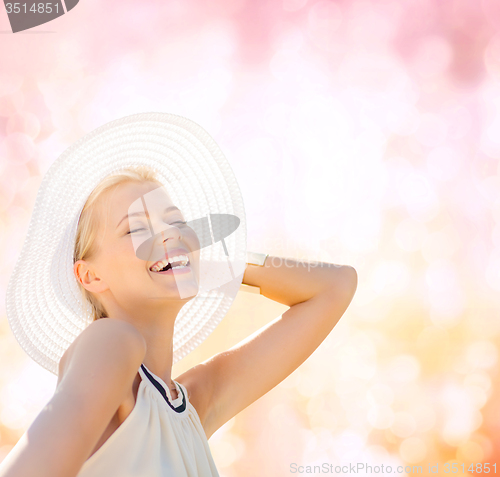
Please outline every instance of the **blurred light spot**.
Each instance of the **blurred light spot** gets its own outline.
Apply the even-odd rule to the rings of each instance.
[[[497,201],[491,205],[491,207],[490,211],[495,222],[500,223],[500,200]]]
[[[391,131],[402,136],[407,136],[414,133],[418,128],[420,119],[418,111],[412,104],[398,103],[389,103],[386,114],[385,115],[387,128]]]
[[[367,396],[367,400],[370,405],[385,405],[389,406],[393,403],[394,397],[394,392],[391,387],[385,384],[381,383],[374,383],[369,389]]]
[[[372,378],[376,372],[377,367],[376,358],[376,347],[370,335],[363,333],[358,333],[348,341],[350,343],[343,346],[338,350],[338,355],[341,360],[341,372],[342,376],[355,377],[365,380]]]
[[[29,171],[26,165],[19,163],[9,163],[9,162],[0,160],[0,192],[4,197],[6,206],[10,204],[16,192],[22,188],[26,184],[29,179],[30,175]]]
[[[427,432],[433,429],[436,424],[437,419],[435,410],[431,407],[422,403],[410,408],[411,413],[414,417],[416,424],[416,431],[422,433]]]
[[[467,374],[464,379],[464,386],[476,386],[483,390],[484,392],[488,392],[491,388],[492,385],[490,376],[483,371],[479,371]]]
[[[359,213],[350,220],[344,222],[340,234],[342,245],[352,252],[363,253],[376,250],[378,245],[378,240],[380,233],[381,223],[380,216],[367,210]]]
[[[448,138],[454,141],[461,139],[467,138],[472,131],[473,121],[470,111],[465,107],[460,105],[452,107],[445,113],[448,126]]]
[[[478,443],[471,441],[467,441],[459,446],[457,450],[456,458],[460,461],[467,462],[483,462],[484,456],[484,451],[482,447]]]
[[[334,432],[338,425],[338,419],[334,413],[323,408],[323,409],[312,413],[310,417],[310,423],[312,428],[323,428],[327,429],[329,433]],[[284,416],[284,419],[288,419],[288,416]],[[282,421],[278,427],[278,428],[282,426]]]
[[[381,445],[369,445],[366,449],[367,452],[374,461],[382,463],[383,462],[387,462],[390,458],[391,456],[386,448]]]
[[[396,69],[387,81],[387,91],[391,92],[394,96],[404,103],[415,105],[420,95],[419,85],[410,78],[407,71],[403,69]]]
[[[21,405],[12,403],[4,407],[1,411],[0,416],[0,420],[4,426],[14,430],[21,429],[25,428],[26,424],[26,409]]]
[[[427,454],[427,447],[425,443],[421,438],[417,437],[409,437],[400,444],[399,451],[401,458],[406,462],[411,464],[420,462],[424,459]]]
[[[415,69],[420,76],[425,79],[435,76],[443,74],[449,66],[453,56],[453,50],[450,44],[445,38],[438,36],[429,36],[421,40],[414,57],[413,63]]]
[[[283,9],[287,11],[295,11],[299,10],[305,6],[307,2],[307,0],[283,0]]]
[[[490,254],[486,262],[486,269],[485,274],[486,280],[489,286],[495,290],[500,290],[500,247],[496,247],[491,250]]]
[[[336,80],[340,86],[355,91],[360,99],[365,99],[365,104],[367,105],[375,100],[380,91],[386,91],[392,85],[393,79],[393,75],[397,75],[400,71],[400,63],[394,58],[381,52],[371,51],[364,48],[356,51],[349,55],[344,56],[338,68],[337,76]],[[371,117],[370,119],[378,124],[381,118]],[[379,115],[384,114],[380,111]]]
[[[15,189],[12,184],[9,184],[8,181],[2,181],[2,177],[0,175],[0,210],[6,210],[12,202],[15,195]],[[0,244],[1,250],[6,250],[5,246],[6,238],[6,234],[2,234],[0,237]],[[0,216],[0,230],[7,230],[7,226],[4,220]]]
[[[413,252],[419,250],[426,236],[427,232],[425,225],[411,218],[405,218],[397,226],[395,232],[395,240],[398,246],[403,250],[409,252]]]
[[[448,260],[434,260],[428,267],[426,273],[426,282],[429,288],[435,291],[440,291],[440,292],[452,290],[457,286],[458,280],[457,274],[454,263]]]
[[[410,173],[403,175],[397,185],[397,189],[401,200],[405,203],[409,213],[414,218],[418,220],[427,221],[435,217],[439,210],[439,204],[435,193],[426,177],[420,174]]]
[[[328,95],[316,96],[309,95],[292,110],[291,123],[292,128],[290,132],[298,145],[309,161],[325,168],[331,174],[340,175],[338,167],[343,164],[347,165],[345,154],[350,154],[353,146],[351,141],[355,138],[356,130],[354,120],[348,106],[339,99]]]
[[[394,419],[394,414],[390,406],[373,406],[368,410],[367,417],[368,421],[371,425],[373,427],[377,429],[386,429],[390,427],[393,423]]]
[[[34,205],[36,197],[42,178],[41,176],[33,176],[29,178],[19,190],[20,196],[20,202],[25,209],[29,211],[33,210]]]
[[[482,368],[485,369],[493,367],[498,362],[498,351],[496,347],[492,342],[485,340],[481,340],[468,345],[466,349],[466,361],[472,371]]]
[[[270,423],[277,428],[280,428],[283,422],[289,418],[293,412],[292,408],[288,405],[284,403],[278,403],[273,406],[269,412],[268,417]]]
[[[446,329],[439,326],[429,326],[421,331],[416,341],[418,348],[422,350],[426,355],[432,353],[439,354],[443,350],[447,348],[449,344],[449,334]]]
[[[448,181],[455,178],[460,168],[461,162],[461,158],[457,151],[448,146],[440,146],[431,150],[427,156],[427,170],[432,177],[441,181]]]
[[[489,203],[494,203],[500,199],[500,177],[495,175],[494,176],[490,176],[475,184],[481,194]]]
[[[32,138],[25,133],[15,132],[8,135],[0,144],[0,153],[3,158],[16,163],[25,163],[31,160],[35,153],[35,148]]]
[[[291,106],[284,103],[274,103],[266,109],[263,120],[266,131],[277,136],[285,136],[286,133],[290,126],[290,122]]]
[[[315,46],[323,50],[329,51],[335,43],[336,33],[342,21],[342,13],[338,5],[332,1],[320,0],[311,7],[308,14],[309,24],[309,33]]]
[[[343,459],[348,459],[353,456],[357,456],[363,449],[365,445],[366,441],[366,435],[363,435],[362,433],[351,430],[346,430],[340,434],[335,437],[334,450],[337,457]]]
[[[300,383],[297,390],[300,394],[306,397],[312,397],[317,395],[321,393],[324,387],[324,381],[320,379],[310,373],[300,373]]]
[[[441,402],[444,424],[441,431],[442,437],[446,443],[453,446],[457,446],[468,440],[471,433],[481,424],[477,422],[477,417],[478,411],[476,411],[471,397],[465,388],[459,386],[453,383],[446,384],[441,392]]]
[[[334,381],[335,386],[335,390],[337,395],[342,398],[347,397],[348,399],[348,404],[352,404],[351,396],[355,395],[360,392],[364,389],[363,383],[360,379],[348,377],[339,377]],[[343,357],[341,361],[345,361]]]
[[[481,129],[480,150],[489,156],[496,159],[500,159],[500,96],[494,96],[496,97],[489,96],[486,100],[490,108],[494,108],[495,112],[492,116],[492,114],[488,115],[494,117],[489,124],[485,124]]]
[[[211,448],[218,467],[224,468],[229,466],[243,455],[245,450],[245,444],[243,440],[234,434],[226,433],[222,438],[211,445]]]
[[[393,303],[385,299],[380,299],[376,293],[368,287],[358,287],[356,294],[356,301],[354,306],[356,307],[356,314],[359,320],[372,323],[384,320],[390,319],[393,308]]]
[[[354,50],[364,48],[368,48],[373,51],[380,45],[380,48],[384,48],[389,41],[394,37],[398,30],[397,23],[392,15],[386,10],[378,9],[368,2],[353,2],[349,12],[349,35],[352,40]]]
[[[284,51],[288,50],[293,51],[298,51],[302,47],[304,43],[304,39],[302,31],[293,24],[284,24],[280,23],[273,29],[273,33],[275,37],[273,41],[273,46],[276,51]]]
[[[23,82],[23,75],[17,73],[2,71],[4,72],[0,72],[0,96],[8,95],[13,93],[20,88]]]
[[[280,151],[272,140],[265,137],[254,137],[242,142],[240,146],[235,152],[241,161],[254,164],[247,171],[247,180],[256,184],[265,189],[268,187],[268,183],[273,182],[279,175],[281,164],[281,158]]]
[[[51,111],[60,113],[65,112],[69,115],[69,110],[76,105],[80,95],[81,95],[86,81],[82,70],[74,70],[72,73],[70,69],[65,69],[65,76],[56,77],[57,73],[55,71],[51,72],[52,78],[48,78],[37,82],[39,88],[43,95],[44,101],[47,106]],[[125,74],[131,76],[136,72],[130,71]]]
[[[202,48],[201,52],[203,57],[206,59],[210,58],[210,62],[215,62],[219,59],[226,59],[231,58],[233,54],[237,51],[238,43],[238,35],[237,28],[234,22],[221,16],[209,19],[200,31],[199,44]]]
[[[449,328],[456,326],[462,320],[465,309],[465,301],[463,292],[458,288],[455,289],[436,293],[431,290],[430,289],[429,296],[430,305],[429,316],[434,325]]]
[[[487,393],[482,389],[478,386],[474,385],[469,385],[464,387],[470,395],[473,403],[476,409],[481,409],[486,403],[488,399]]]
[[[15,114],[20,111],[24,104],[24,96],[23,91],[19,90],[0,97],[0,117],[9,117]]]
[[[492,237],[492,241],[494,245],[496,248],[500,248],[500,224],[497,223],[493,228],[491,236]]]
[[[15,114],[10,117],[7,123],[6,130],[7,135],[16,132],[24,133],[28,135],[31,139],[35,139],[38,135],[41,127],[40,122],[35,114],[28,112],[23,111]]]
[[[444,259],[451,256],[459,249],[461,242],[460,238],[456,230],[450,224],[442,229],[436,232],[427,235],[422,247],[422,255],[428,263],[438,262],[440,259]]]
[[[394,421],[390,428],[392,433],[398,437],[405,438],[410,436],[415,433],[416,429],[416,422],[414,418],[410,413],[401,411],[394,414]]]
[[[76,120],[73,116],[69,111],[65,109],[53,111],[51,116],[53,124],[56,129],[55,135],[59,136],[59,137],[64,139],[65,135],[70,135],[75,128]]]
[[[286,83],[292,80],[297,80],[303,77],[304,71],[303,66],[299,60],[298,53],[292,50],[280,50],[275,53],[271,59],[269,66],[272,73],[275,78]]]
[[[471,339],[491,339],[500,334],[500,310],[489,307],[481,309],[479,306],[471,310],[466,315],[464,319],[466,327],[464,331]]]
[[[406,290],[410,281],[410,271],[404,262],[394,261],[383,261],[375,266],[370,277],[370,286],[377,294],[381,294],[388,296],[399,294]]]
[[[300,429],[298,433],[300,437],[300,439],[304,444],[304,454],[311,455],[318,446],[318,438],[315,433],[311,430],[307,429]]]
[[[315,452],[318,458],[322,461],[329,460],[332,447],[334,446],[334,442],[333,433],[329,429],[322,427],[314,428],[313,431],[316,437],[317,445]],[[304,461],[309,461],[309,459],[305,459]]]
[[[432,147],[436,147],[441,145],[445,141],[447,132],[447,126],[443,119],[437,115],[430,113],[425,113],[420,116],[420,122],[417,131],[415,135],[419,142],[425,146]]]
[[[491,37],[487,46],[484,51],[484,61],[486,69],[489,75],[496,81],[500,81],[500,35],[498,33]]]
[[[408,383],[416,380],[420,372],[420,365],[417,359],[411,355],[400,355],[390,361],[387,367],[387,371],[390,377],[394,382],[401,383]]]

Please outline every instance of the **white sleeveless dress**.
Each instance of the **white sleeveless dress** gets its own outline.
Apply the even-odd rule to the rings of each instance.
[[[205,433],[196,410],[189,401],[186,389],[183,385],[175,381],[178,397],[173,401],[169,388],[162,379],[152,373],[142,364],[139,370],[142,379],[139,385],[135,407],[125,420],[96,452],[86,460],[76,477],[219,477],[208,443]]]

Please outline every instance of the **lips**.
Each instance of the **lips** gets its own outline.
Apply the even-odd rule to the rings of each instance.
[[[154,263],[149,267],[149,270],[152,271],[151,269],[156,265],[163,261],[165,259],[169,260],[169,259],[174,257],[178,255],[185,255],[189,256],[189,252],[184,248],[177,248],[167,252],[161,259]]]

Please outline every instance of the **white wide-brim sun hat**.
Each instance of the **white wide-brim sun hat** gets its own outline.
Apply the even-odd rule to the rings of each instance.
[[[73,257],[77,225],[84,205],[93,189],[107,176],[129,167],[148,166],[156,171],[157,177],[187,221],[213,214],[231,214],[241,219],[238,228],[225,239],[226,252],[221,242],[200,249],[200,261],[219,264],[231,263],[236,274],[233,279],[212,290],[200,293],[184,305],[176,318],[173,341],[173,363],[177,362],[204,341],[220,322],[233,303],[242,282],[246,257],[246,221],[242,195],[231,167],[213,138],[201,126],[186,118],[168,113],[139,113],[110,122],[87,134],[66,150],[51,166],[41,182],[25,241],[8,284],[6,296],[6,308],[8,321],[15,337],[28,355],[47,370],[57,375],[60,358],[73,341],[92,321],[91,307],[83,298],[73,271]],[[213,273],[215,283],[221,267],[209,267],[207,273]]]

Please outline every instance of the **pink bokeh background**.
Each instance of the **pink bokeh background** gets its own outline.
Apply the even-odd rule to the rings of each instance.
[[[12,34],[3,5],[0,12],[0,461],[10,450],[54,393],[56,378],[29,359],[15,341],[6,320],[4,300],[7,283],[25,237],[40,179],[54,160],[80,136],[107,122],[135,112],[162,111],[183,115],[199,123],[214,137],[231,163],[243,193],[248,221],[248,249],[276,255],[354,265],[359,274],[358,292],[345,315],[316,352],[285,381],[222,427],[209,441],[221,477],[290,474],[290,465],[365,463],[398,466],[456,463],[496,463],[500,473],[500,364],[500,4],[494,0],[395,0],[341,1],[320,0],[148,1],[83,0],[68,14],[26,32]],[[173,369],[178,373],[237,342],[287,309],[263,297],[242,293],[226,319],[205,343]]]

